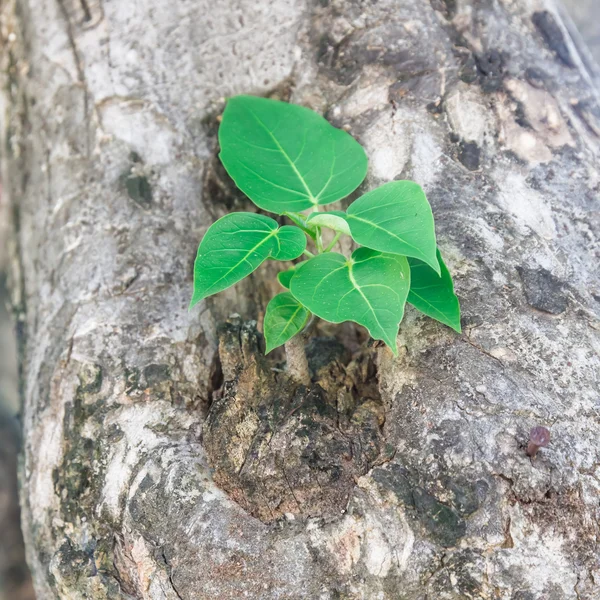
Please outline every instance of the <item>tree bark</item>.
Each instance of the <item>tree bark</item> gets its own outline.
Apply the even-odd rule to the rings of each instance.
[[[323,599],[596,598],[600,595],[599,522],[600,465],[598,163],[600,128],[598,90],[554,3],[543,0],[423,0],[383,1],[206,0],[3,0],[2,6],[2,161],[4,188],[13,204],[12,293],[24,323],[21,342],[25,451],[21,475],[23,521],[28,557],[39,599]],[[267,94],[310,106],[353,134],[366,148],[371,165],[363,191],[395,178],[413,179],[425,187],[436,218],[439,244],[453,274],[463,310],[462,336],[409,310],[400,328],[400,356],[364,345],[361,332],[348,326],[320,332],[313,358],[314,389],[296,393],[274,363],[264,363],[252,318],[259,322],[271,287],[272,264],[188,314],[193,258],[202,233],[221,214],[247,206],[218,166],[216,132],[224,97],[239,93]],[[532,460],[525,452],[531,427],[548,426],[552,442]],[[228,337],[219,360],[217,327],[233,313],[241,314],[220,333]],[[247,454],[236,457],[232,431]],[[338,349],[324,362],[325,345]]]

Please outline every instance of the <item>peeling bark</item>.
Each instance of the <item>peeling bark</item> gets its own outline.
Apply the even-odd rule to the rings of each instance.
[[[25,438],[21,501],[28,558],[39,598],[253,599],[363,599],[555,598],[591,600],[600,594],[599,534],[600,450],[598,214],[600,118],[598,89],[551,0],[411,0],[296,2],[289,0],[186,1],[8,0],[2,3],[2,176],[15,216],[11,253],[13,304],[23,319],[22,364]],[[290,410],[299,388],[282,379],[251,345],[235,361],[219,360],[217,327],[233,313],[260,324],[272,286],[273,264],[267,264],[245,282],[187,313],[195,251],[202,234],[217,216],[246,206],[216,162],[216,128],[224,97],[237,93],[269,94],[311,106],[364,144],[371,163],[364,190],[398,177],[421,182],[434,208],[440,245],[455,279],[464,314],[461,337],[409,309],[399,332],[400,357],[367,345],[363,333],[351,327],[322,328],[309,344],[314,389],[322,389],[325,438],[313,436],[318,459],[338,460],[340,455],[317,444],[326,438],[349,441],[329,426],[340,417],[353,427],[350,440],[375,439],[378,452],[344,473],[339,487],[328,473],[322,495],[310,483],[321,462],[304,463],[302,451],[287,453],[301,420],[274,419],[274,389]],[[232,427],[247,420],[264,407],[270,435],[241,435],[247,448],[279,435],[278,444],[240,472],[228,467]],[[526,454],[528,431],[539,424],[550,428],[553,442],[532,460]],[[234,493],[270,479],[277,481],[263,505]],[[341,401],[336,386],[349,378],[373,389],[349,386]],[[285,462],[265,475],[259,467],[261,459]],[[298,477],[281,492],[290,465]],[[231,418],[220,430],[215,417],[228,411]]]

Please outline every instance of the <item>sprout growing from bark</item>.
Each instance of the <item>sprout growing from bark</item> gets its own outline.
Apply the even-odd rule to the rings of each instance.
[[[354,192],[367,174],[367,157],[361,145],[345,131],[334,127],[318,114],[301,106],[250,96],[237,96],[228,100],[219,129],[220,160],[236,184],[261,210],[279,215],[279,221],[258,213],[236,212],[223,216],[207,230],[199,246],[194,269],[194,290],[191,306],[237,283],[269,259],[288,263],[277,279],[285,290],[274,297],[267,306],[263,325],[267,352],[284,345],[290,374],[301,383],[310,383],[304,347],[309,323],[314,316],[332,323],[352,321],[367,328],[372,337],[383,342],[397,355],[397,333],[407,302],[425,314],[460,332],[460,309],[451,277],[437,246],[432,211],[422,187],[411,181],[391,181],[364,194],[343,211],[324,208]],[[359,245],[349,257],[333,250],[343,234]],[[280,223],[285,216],[292,224]]]

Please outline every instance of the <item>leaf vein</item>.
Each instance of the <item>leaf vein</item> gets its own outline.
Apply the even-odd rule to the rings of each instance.
[[[269,128],[263,122],[249,107],[247,109],[257,122],[267,133],[270,136],[274,143],[279,149],[285,158],[303,186],[309,198],[313,204],[316,204],[315,198],[303,177],[290,157]]]

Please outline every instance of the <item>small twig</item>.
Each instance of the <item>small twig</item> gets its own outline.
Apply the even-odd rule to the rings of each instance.
[[[306,343],[308,339],[312,332],[315,328],[319,318],[316,315],[312,314],[308,322],[304,328],[300,333],[299,336],[303,338],[304,342]]]
[[[323,252],[323,248],[321,232],[321,228],[317,227],[316,229],[317,233],[315,241],[316,246],[318,253],[322,253]]]

